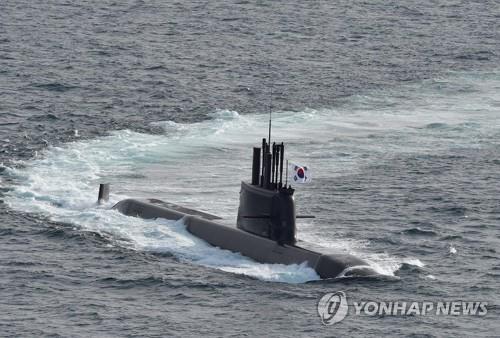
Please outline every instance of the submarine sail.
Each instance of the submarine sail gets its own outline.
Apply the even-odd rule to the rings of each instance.
[[[274,240],[281,244],[295,245],[296,240],[295,236],[296,232],[295,216],[294,188],[283,186],[283,170],[284,148],[283,143],[279,144],[272,144],[272,148],[263,138],[262,143],[262,148],[254,148],[253,153],[252,178],[251,184],[242,180],[240,194],[240,202],[238,210],[237,225],[238,228],[251,233]],[[260,154],[262,153],[263,167],[260,166]]]

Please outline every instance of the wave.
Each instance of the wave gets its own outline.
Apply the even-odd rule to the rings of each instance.
[[[33,83],[33,87],[46,90],[48,91],[57,92],[66,92],[80,87],[77,86],[67,85],[61,83],[55,82],[54,83],[34,84]]]
[[[414,227],[416,228],[412,228],[404,230],[401,232],[404,234],[415,236],[436,236],[437,234],[434,230],[419,228],[421,227]]]

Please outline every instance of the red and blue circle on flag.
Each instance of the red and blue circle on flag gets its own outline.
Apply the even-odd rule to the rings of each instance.
[[[303,179],[305,177],[305,173],[303,168],[301,167],[299,167],[296,172],[298,177],[301,179]]]

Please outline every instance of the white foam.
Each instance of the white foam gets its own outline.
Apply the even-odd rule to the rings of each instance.
[[[323,251],[330,250],[333,252],[340,252],[352,254],[365,260],[373,270],[379,274],[390,276],[395,276],[395,272],[400,269],[403,264],[413,265],[415,266],[422,267],[425,265],[417,258],[403,258],[392,256],[386,253],[374,253],[370,251],[370,245],[369,241],[335,236],[329,236],[307,233],[300,233],[299,238],[309,243],[313,243]]]

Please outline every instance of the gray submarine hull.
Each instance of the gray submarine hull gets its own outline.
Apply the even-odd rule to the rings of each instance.
[[[354,267],[360,267],[359,273],[366,275],[373,274],[373,271],[362,271],[368,266],[366,262],[354,256],[345,254],[326,254],[309,250],[295,245],[285,244],[242,230],[220,224],[214,221],[219,217],[194,210],[181,207],[174,204],[152,199],[145,200],[133,199],[125,199],[118,203],[112,208],[126,215],[150,219],[162,218],[175,221],[182,219],[188,231],[195,236],[204,240],[211,245],[247,256],[260,263],[297,264],[306,263],[309,267],[313,268],[322,279],[333,278],[343,275],[348,276],[345,272]]]

